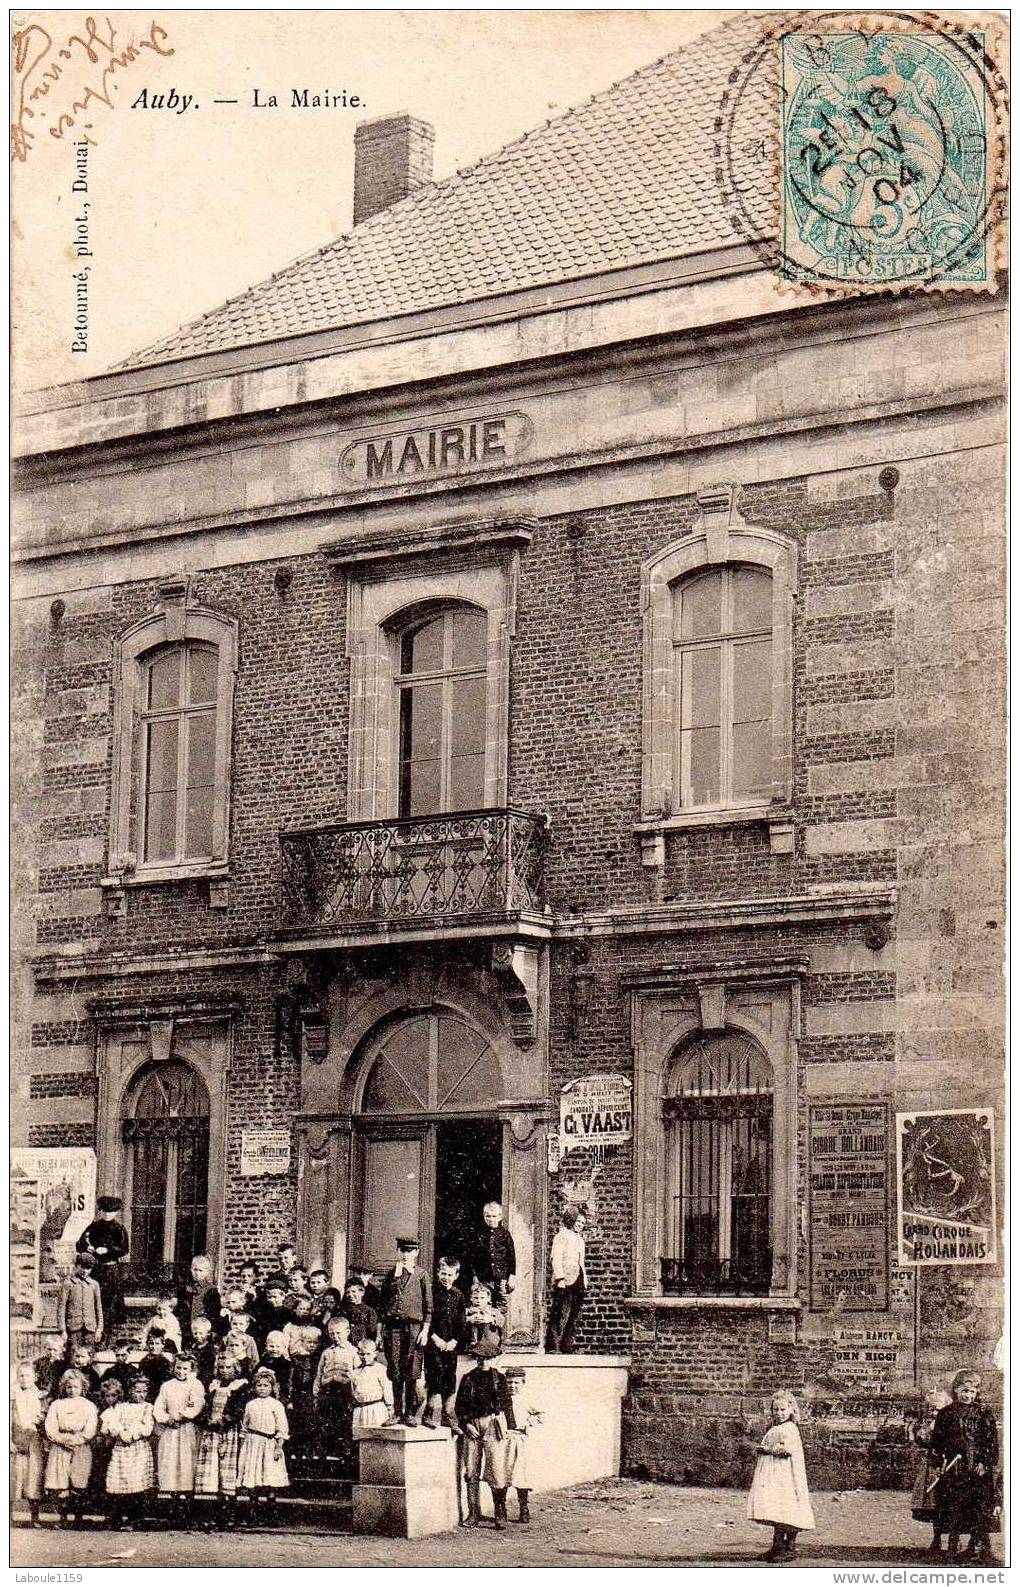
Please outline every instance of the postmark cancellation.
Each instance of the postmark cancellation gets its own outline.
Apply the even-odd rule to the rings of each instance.
[[[988,13],[781,12],[764,24],[760,39],[731,77],[720,119],[719,168],[737,227],[756,244],[784,282],[825,292],[911,290],[993,290],[1005,256],[1004,242],[1008,132],[1001,19]],[[750,213],[744,198],[750,189],[745,168],[758,134],[748,135],[748,107],[761,99],[766,83],[776,118],[757,147],[761,159],[770,143],[774,211]]]

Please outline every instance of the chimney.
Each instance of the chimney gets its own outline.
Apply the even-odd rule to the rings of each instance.
[[[435,132],[431,125],[404,112],[360,123],[355,129],[355,164],[353,217],[354,225],[389,207],[432,180]]]

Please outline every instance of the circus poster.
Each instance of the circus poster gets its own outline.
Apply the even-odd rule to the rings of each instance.
[[[901,1266],[929,1266],[995,1263],[997,1255],[995,1219],[994,1118],[991,1109],[962,1110],[899,1114],[897,1118],[897,1171],[898,1193],[897,1259]]]

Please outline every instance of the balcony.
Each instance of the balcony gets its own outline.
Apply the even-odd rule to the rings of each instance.
[[[288,911],[285,933],[288,937],[316,935],[337,943],[435,936],[495,935],[530,927],[531,935],[546,935],[545,857],[547,842],[547,819],[511,809],[493,809],[370,822],[346,823],[281,832],[280,837]]]

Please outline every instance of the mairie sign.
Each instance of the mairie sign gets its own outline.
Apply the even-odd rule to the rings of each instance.
[[[355,487],[405,483],[418,478],[450,475],[502,466],[517,459],[526,450],[533,433],[530,420],[521,411],[443,420],[414,428],[352,439],[340,455],[341,481]]]
[[[563,1152],[582,1144],[612,1145],[629,1141],[632,1135],[632,1083],[626,1076],[606,1073],[586,1076],[563,1086],[560,1099],[560,1141]]]

